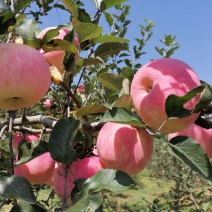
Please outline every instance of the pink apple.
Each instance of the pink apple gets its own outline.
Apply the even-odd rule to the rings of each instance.
[[[142,171],[146,167],[150,160],[153,152],[153,140],[149,133],[146,130],[133,127],[129,125],[109,122],[107,122],[102,128],[99,133],[97,139],[96,145],[98,154],[100,159],[106,168],[120,170],[125,172],[130,175],[134,175]]]
[[[41,53],[44,53],[43,55],[47,61],[48,61],[49,65],[54,65],[60,72],[62,75],[64,67],[63,66],[63,62],[65,54],[65,51],[60,50],[56,51],[49,52],[45,53],[44,52],[45,51],[41,50]],[[64,39],[65,35],[69,33],[70,31],[70,30],[66,28],[63,28],[59,30],[59,35],[53,38],[54,39]],[[37,38],[41,38],[42,39],[47,32],[52,29],[56,29],[56,27],[49,27],[41,31]],[[79,40],[77,36],[75,34],[74,38],[74,42],[73,40],[75,46],[80,50]]]
[[[83,84],[81,85],[77,88],[77,92],[79,92],[81,94],[85,94],[85,85]]]
[[[54,171],[51,176],[44,182],[45,184],[53,187]],[[55,162],[55,166],[54,170],[57,169],[57,168],[59,164],[60,163]]]
[[[177,119],[171,119],[167,120],[167,116],[165,110],[165,103],[166,99],[170,94],[174,94],[180,96],[184,96],[187,92],[200,85],[200,81],[198,77],[192,68],[185,63],[181,61],[176,59],[167,58],[163,58],[148,63],[139,69],[135,75],[131,87],[131,94],[134,106],[136,112],[141,118],[146,125],[154,130],[158,130],[162,133],[166,134],[180,131],[186,128],[196,120],[200,113],[195,113],[188,117]],[[184,108],[191,110],[195,107],[196,104],[199,99],[200,95],[197,96],[185,104]]]
[[[34,104],[40,100],[47,92],[49,88],[51,80],[51,77],[48,65],[46,61],[40,52],[33,48],[23,44],[9,43],[0,43],[0,50],[1,54],[0,61],[0,108],[6,110],[17,110],[21,108],[27,107]]]
[[[53,173],[54,172],[55,162],[50,155],[50,153],[48,152],[39,156],[24,164],[19,165],[15,167],[14,172],[15,175],[25,177],[30,183],[37,184],[41,184],[48,180]],[[17,149],[19,143],[24,137],[24,135],[15,135],[14,138],[13,142],[14,144],[14,148]],[[28,135],[27,134],[26,139],[28,142],[33,142],[33,140],[37,140],[41,137],[38,135]]]
[[[74,181],[81,178],[89,178],[96,174],[98,171],[102,169],[102,167],[98,157],[94,156],[90,156],[92,157],[87,157],[77,161],[73,162],[70,166],[68,171],[67,180],[66,194],[67,196],[67,203],[71,203],[71,198],[70,196],[71,192],[74,187]],[[54,189],[57,195],[61,200],[63,196],[64,184],[64,177],[63,164],[59,164],[57,168],[55,169],[53,179],[53,183]]]
[[[16,133],[13,138],[13,146],[15,150],[18,150],[18,146],[19,144],[24,138],[29,142],[36,140],[39,140],[40,139],[40,135],[38,134],[26,134],[24,137],[24,135],[20,133]]]
[[[190,126],[182,131],[176,133],[170,134],[168,136],[168,140],[172,140],[170,139],[176,136],[186,136],[191,138],[198,142],[203,149],[206,153],[208,157],[208,158],[212,158],[212,129],[207,129],[203,128],[198,125],[194,124],[191,124]]]

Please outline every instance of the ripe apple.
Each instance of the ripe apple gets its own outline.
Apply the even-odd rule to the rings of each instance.
[[[37,184],[41,184],[48,180],[53,173],[54,172],[55,162],[51,157],[49,152],[48,152],[39,156],[24,164],[17,165],[14,169],[14,173],[15,175],[25,177],[30,183]],[[24,135],[17,134],[19,135],[15,135],[13,140],[14,148],[17,149],[20,142],[24,137]],[[37,140],[41,137],[38,135],[27,135],[25,139],[29,142],[33,142],[33,140]]]
[[[133,79],[131,87],[131,94],[134,106],[136,112],[141,118],[145,124],[154,130],[159,130],[159,132],[166,134],[180,131],[186,128],[196,120],[200,113],[194,113],[188,117],[177,119],[171,119],[167,120],[167,116],[165,110],[165,103],[166,99],[170,94],[174,94],[178,96],[184,96],[187,92],[200,85],[200,81],[198,77],[192,68],[188,65],[180,60],[168,58],[163,58],[153,61],[149,62],[138,70]],[[199,99],[200,95],[198,95],[192,99],[184,105],[184,108],[191,110],[195,107],[196,104]]]
[[[44,182],[45,184],[53,187],[54,171],[51,176]],[[58,167],[59,163],[55,162],[55,166],[54,170]]]
[[[25,138],[26,140],[30,142],[31,141],[39,140],[40,139],[40,135],[38,134],[26,134],[24,137],[24,135],[20,133],[16,133],[13,138],[13,146],[15,150],[18,150],[18,146],[21,141]]]
[[[62,75],[63,71],[64,68],[63,65],[64,55],[65,57],[65,51],[60,50],[56,51],[49,52],[45,53],[44,52],[42,49],[41,52],[51,67],[51,65],[53,65],[59,70]],[[69,33],[70,31],[70,30],[66,28],[63,28],[59,30],[59,35],[53,38],[54,39],[64,39],[65,35]],[[40,34],[36,37],[42,39],[47,32],[52,29],[54,29],[57,27],[48,27],[41,31]],[[75,34],[74,36],[74,41],[73,41],[75,46],[80,50],[80,46],[78,37]],[[76,55],[76,60],[78,57],[78,55]]]
[[[36,103],[45,95],[49,88],[51,80],[51,77],[48,65],[46,61],[40,52],[33,48],[23,44],[9,43],[0,43],[0,50],[1,54],[0,61],[0,108],[6,110],[17,110],[21,108],[27,107]]]
[[[87,157],[74,162],[69,166],[67,178],[67,185],[66,189],[67,201],[68,205],[71,201],[71,197],[70,196],[71,192],[74,187],[74,181],[81,178],[89,178],[96,174],[98,171],[102,169],[102,167],[99,158],[95,156],[90,156],[92,157]],[[63,195],[64,185],[64,173],[63,169],[64,165],[63,164],[59,164],[57,168],[55,168],[53,179],[53,184],[55,192],[60,199],[62,199]]]
[[[153,140],[149,133],[146,130],[137,128],[129,125],[109,122],[107,122],[102,128],[99,133],[97,139],[96,145],[98,154],[101,161],[105,166],[106,168],[120,170],[125,172],[130,175],[134,175],[142,171],[147,165],[151,158],[153,151]]]
[[[178,136],[186,136],[191,138],[198,142],[203,149],[206,153],[208,157],[208,158],[212,158],[212,129],[207,129],[200,127],[200,126],[193,123],[187,128],[182,131],[176,133],[170,134],[168,136],[168,140],[171,140],[173,137]]]

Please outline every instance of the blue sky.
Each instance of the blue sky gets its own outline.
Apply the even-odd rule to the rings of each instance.
[[[150,20],[156,23],[155,27],[153,29],[153,36],[144,49],[147,54],[141,58],[141,63],[144,64],[151,59],[161,58],[154,48],[156,46],[163,47],[159,40],[162,39],[164,34],[176,35],[176,41],[182,46],[171,57],[179,59],[190,65],[197,73],[200,79],[212,84],[212,12],[212,0],[206,0],[202,1],[194,0],[130,0],[125,3],[131,6],[130,14],[128,18],[132,21],[131,23],[126,37],[134,43],[134,38],[139,37],[139,32],[140,28],[137,26],[144,24],[144,19]],[[50,15],[42,19],[44,25],[39,25],[40,28],[44,28],[50,26],[56,26],[60,24],[64,24],[69,22],[69,15],[61,10],[55,10],[50,13]],[[86,4],[88,4],[88,10],[91,15],[95,12],[92,0],[85,0]]]

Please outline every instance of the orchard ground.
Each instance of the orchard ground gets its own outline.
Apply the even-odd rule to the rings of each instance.
[[[142,210],[147,210],[147,202],[152,203],[156,199],[160,198],[160,204],[166,204],[168,200],[170,202],[174,201],[170,196],[170,192],[175,183],[174,181],[168,181],[165,179],[160,178],[160,179],[153,176],[154,172],[149,165],[147,168],[135,176],[134,178],[139,187],[140,190],[131,191],[131,190],[125,192],[121,194],[112,194],[107,195],[107,199],[104,201],[106,202],[104,206],[105,207],[104,212],[111,212],[115,211],[124,212],[139,212]],[[38,201],[44,201],[48,198],[51,188],[46,187],[46,189],[39,192],[38,197]],[[208,189],[208,185],[203,185],[200,182],[196,190],[197,192]],[[49,208],[54,208],[54,205],[60,200],[55,196],[50,202]],[[209,190],[204,194],[211,199],[210,208],[212,210],[212,195]],[[2,209],[2,212],[8,212],[12,205],[6,206]],[[181,209],[182,212],[187,212],[191,209],[189,206]]]

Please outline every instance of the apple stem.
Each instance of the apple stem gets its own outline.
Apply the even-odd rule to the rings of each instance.
[[[167,118],[158,129],[157,131],[160,131],[165,124],[168,120],[168,118]]]
[[[13,140],[12,130],[13,126],[13,122],[16,111],[8,111],[9,115],[9,149],[10,155],[11,171],[11,175],[14,175],[14,160],[13,149],[12,138]]]

